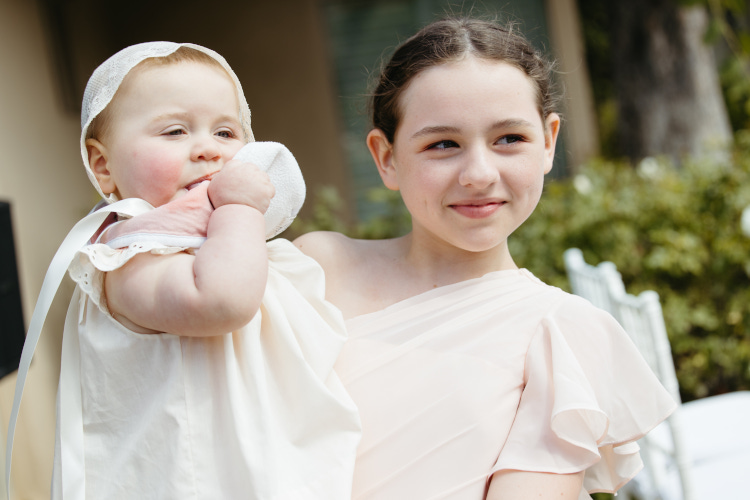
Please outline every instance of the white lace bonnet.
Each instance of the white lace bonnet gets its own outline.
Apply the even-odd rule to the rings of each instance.
[[[204,53],[216,60],[227,72],[236,86],[239,102],[239,116],[246,142],[254,141],[251,125],[251,113],[238,78],[226,61],[221,55],[212,50],[195,44],[187,43],[159,42],[147,42],[130,46],[116,53],[99,66],[93,73],[88,82],[83,97],[81,116],[81,133],[80,142],[81,154],[88,177],[101,196],[110,203],[118,200],[113,194],[108,196],[103,193],[89,164],[87,149],[85,144],[87,133],[93,119],[101,113],[111,101],[126,76],[134,67],[145,59],[164,57],[174,52],[181,47],[188,47]]]

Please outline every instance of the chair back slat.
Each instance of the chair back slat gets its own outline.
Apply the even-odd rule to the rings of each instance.
[[[611,313],[612,307],[608,287],[617,282],[621,282],[621,277],[614,264],[610,262],[603,262],[596,267],[588,265],[584,260],[582,251],[576,248],[572,248],[565,251],[564,256],[564,262],[573,293],[586,299],[596,306]]]

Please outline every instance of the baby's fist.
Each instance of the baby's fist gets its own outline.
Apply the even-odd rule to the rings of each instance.
[[[254,208],[264,214],[268,208],[271,200],[275,194],[275,190],[267,174],[251,163],[232,160],[224,165],[222,169],[212,179],[208,187],[208,195],[214,208],[229,204],[243,204]]]

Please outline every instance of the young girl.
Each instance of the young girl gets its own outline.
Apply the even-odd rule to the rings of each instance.
[[[433,23],[400,45],[382,72],[371,102],[373,128],[366,141],[385,186],[399,191],[412,218],[412,231],[401,238],[376,241],[353,240],[336,233],[312,233],[299,238],[295,244],[321,263],[326,273],[328,298],[344,312],[350,337],[335,367],[359,409],[364,431],[355,465],[354,499],[585,499],[589,492],[617,490],[641,468],[636,440],[669,415],[676,406],[614,319],[586,301],[540,282],[527,270],[517,268],[508,250],[508,237],[529,217],[540,199],[545,174],[551,170],[560,123],[548,65],[514,29],[474,19],[451,19]]]
[[[197,45],[159,42],[131,46],[114,55],[93,73],[84,96],[81,142],[84,165],[98,192],[111,204],[88,216],[90,230],[75,227],[70,236],[95,239],[82,247],[66,242],[76,254],[69,271],[77,286],[66,321],[58,402],[58,425],[52,497],[70,499],[345,499],[350,497],[354,453],[360,436],[357,411],[331,369],[346,336],[340,312],[324,300],[323,270],[286,240],[265,241],[288,226],[304,199],[304,184],[292,154],[276,143],[251,143],[250,112],[235,74],[219,54]],[[19,379],[20,390],[38,334],[30,335]]]

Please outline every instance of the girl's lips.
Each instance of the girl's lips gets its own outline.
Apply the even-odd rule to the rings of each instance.
[[[450,205],[450,207],[461,215],[473,219],[479,219],[491,216],[497,211],[507,202],[504,201],[495,200],[491,201],[466,202]]]

